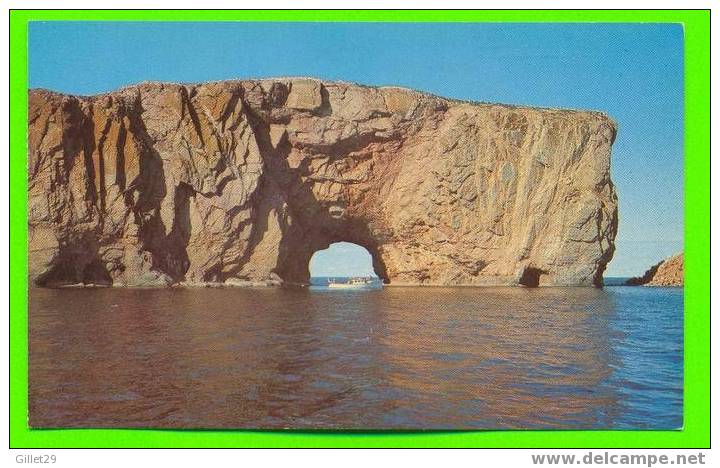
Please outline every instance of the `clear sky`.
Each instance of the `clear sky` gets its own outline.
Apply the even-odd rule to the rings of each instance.
[[[620,200],[620,222],[616,254],[605,276],[635,276],[660,259],[683,249],[683,31],[681,25],[653,24],[485,24],[291,23],[110,23],[43,22],[30,24],[29,47],[30,86],[77,94],[95,94],[145,80],[185,82],[275,76],[309,76],[378,85],[399,85],[453,98],[539,106],[590,109],[606,112],[618,122],[618,136],[613,149],[612,174]],[[362,249],[331,249],[326,266],[351,257],[361,262]],[[336,274],[330,271],[314,269],[315,275]]]
[[[333,276],[344,277],[361,276],[366,277],[377,276],[373,269],[371,256],[364,248],[352,243],[342,242],[338,242],[333,244],[327,249],[316,252],[311,259],[310,264],[311,276]]]

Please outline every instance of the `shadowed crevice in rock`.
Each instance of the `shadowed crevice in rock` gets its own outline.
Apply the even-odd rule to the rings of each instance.
[[[167,192],[163,162],[159,154],[153,147],[153,140],[150,136],[144,122],[140,117],[143,111],[140,104],[137,104],[138,108],[131,119],[129,131],[132,135],[137,148],[139,164],[139,171],[137,176],[128,183],[125,193],[136,192],[139,198],[134,204],[136,211],[142,218],[142,213],[158,209]]]
[[[83,118],[82,135],[83,135],[82,152],[86,174],[86,195],[88,203],[95,206],[99,204],[98,208],[103,210],[104,206],[104,186],[100,184],[104,177],[101,175],[96,179],[96,174],[100,174],[103,169],[101,157],[96,161],[93,157],[96,148],[93,136],[95,132],[94,124],[91,118]]]
[[[189,212],[189,206],[191,198],[195,195],[194,191],[186,184],[182,183],[175,188],[174,201],[174,215],[172,228],[166,239],[168,254],[168,258],[164,270],[169,271],[173,271],[175,277],[184,279],[184,275],[190,266],[187,250],[192,228]]]
[[[98,252],[99,248],[91,233],[86,233],[76,238],[70,239],[68,243],[60,246],[55,257],[45,272],[35,278],[35,285],[51,287],[76,284],[108,286],[112,284],[112,280]]]
[[[602,273],[612,257],[617,226],[617,198],[610,176],[610,150],[616,134],[615,123],[601,113],[463,102],[393,87],[377,88],[305,78],[280,78],[198,84],[144,83],[101,96],[75,97],[39,90],[29,92],[29,269],[32,280],[54,277],[85,282],[81,269],[88,268],[88,277],[102,277],[100,265],[116,285],[206,284],[308,283],[310,257],[335,242],[352,242],[369,250],[376,273],[387,283],[403,285],[602,285]],[[93,246],[80,266],[64,250],[81,236],[87,236]]]
[[[529,267],[524,270],[522,275],[519,280],[519,284],[528,287],[536,287],[540,286],[542,274],[543,275],[548,273],[537,268]]]
[[[189,92],[188,94],[187,88],[183,87],[181,88],[182,104],[182,109],[181,120],[186,112],[189,116],[196,134],[202,146],[205,144],[201,126],[196,109],[194,107],[190,101]]]
[[[137,176],[132,179],[124,191],[127,203],[131,206],[137,228],[137,236],[130,241],[136,246],[142,264],[139,268],[143,273],[143,278],[138,282],[134,277],[126,280],[129,285],[152,286],[157,280],[158,285],[182,280],[187,267],[186,240],[183,244],[183,232],[190,229],[186,211],[186,203],[191,191],[186,190],[182,185],[178,186],[172,196],[175,214],[172,225],[167,226],[159,215],[161,205],[168,193],[166,183],[163,160],[153,146],[153,139],[149,134],[141,115],[144,111],[141,101],[137,97],[134,106],[136,112],[131,113],[128,131],[135,145],[139,169]],[[150,255],[142,255],[145,251]]]
[[[123,123],[119,129],[116,146],[116,162],[115,171],[116,177],[115,181],[120,191],[124,191],[126,186],[125,159],[124,149],[127,136],[127,131]]]

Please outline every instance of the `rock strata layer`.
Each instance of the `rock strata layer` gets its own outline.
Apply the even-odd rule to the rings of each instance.
[[[653,266],[645,272],[643,276],[629,279],[627,283],[629,285],[662,286],[684,286],[684,253],[679,253],[660,262]]]
[[[284,79],[215,82],[197,85],[143,83],[100,96],[80,97],[33,89],[29,95],[29,275],[37,285],[87,284],[124,285],[308,283],[310,256],[334,242],[347,241],[365,247],[372,256],[376,273],[388,283],[416,285],[600,285],[603,271],[613,255],[617,223],[617,199],[610,177],[610,154],[616,131],[613,121],[597,112],[543,109],[461,102],[394,87],[373,88],[339,82]]]

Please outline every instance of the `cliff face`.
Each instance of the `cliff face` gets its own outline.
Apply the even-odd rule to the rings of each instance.
[[[123,285],[258,281],[306,283],[311,254],[340,240],[359,244],[372,253],[376,273],[391,284],[487,285],[590,285],[598,282],[613,253],[617,222],[617,202],[608,166],[616,128],[608,118],[598,113],[462,103],[398,88],[376,88],[307,79],[272,79],[187,85],[148,83],[93,97],[66,96],[42,90],[29,91],[29,274],[37,285],[84,283]]]
[[[684,286],[684,253],[679,253],[660,262],[648,269],[642,277],[633,278],[627,281],[627,285],[665,286]]]

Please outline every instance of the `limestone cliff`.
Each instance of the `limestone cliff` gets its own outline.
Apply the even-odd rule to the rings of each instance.
[[[374,88],[339,82],[286,78],[261,80],[216,82],[197,85],[145,83],[102,95],[81,98],[35,89],[29,94],[29,268],[30,280],[40,285],[79,283],[126,285],[258,281],[306,283],[311,254],[339,240],[360,244],[372,254],[376,273],[391,284],[436,285],[600,285],[602,272],[613,255],[617,221],[617,199],[610,177],[610,153],[616,130],[613,122],[601,113],[460,102],[399,88]]]
[[[679,253],[660,262],[653,266],[645,272],[643,276],[634,278],[627,281],[627,285],[664,286],[684,286],[684,253]]]

